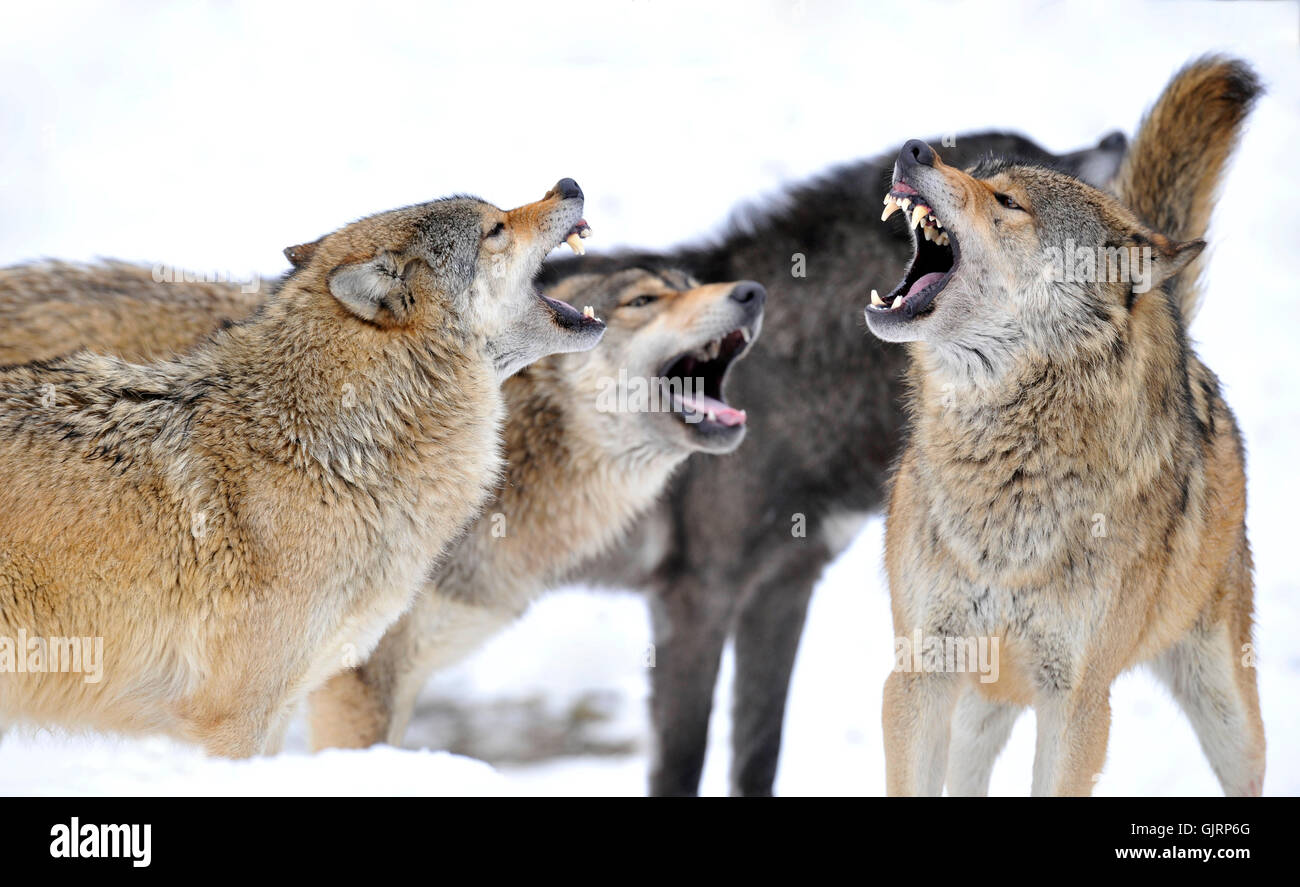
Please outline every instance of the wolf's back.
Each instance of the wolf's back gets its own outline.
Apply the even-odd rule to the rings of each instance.
[[[1118,175],[1116,189],[1121,201],[1157,231],[1178,242],[1201,238],[1205,234],[1222,174],[1253,104],[1263,90],[1255,72],[1244,62],[1211,54],[1190,63],[1175,75],[1142,123]],[[1201,266],[1199,258],[1174,278],[1172,294],[1179,304],[1185,324],[1190,322],[1198,307],[1200,296],[1199,277]]]
[[[176,284],[160,283],[149,266],[113,261],[78,264],[49,261],[0,268],[0,366],[61,356],[81,348],[116,355],[130,361],[149,361],[185,350],[225,322],[245,319],[265,298],[270,287],[259,285],[259,292],[248,293],[239,283],[184,280],[184,272],[175,271]]]

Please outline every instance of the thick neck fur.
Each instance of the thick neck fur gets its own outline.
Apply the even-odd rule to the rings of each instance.
[[[1186,434],[1189,401],[1184,337],[1175,311],[1162,292],[1153,292],[1127,315],[1066,355],[1023,354],[1013,366],[996,376],[972,376],[967,365],[952,361],[943,349],[924,343],[914,344],[911,374],[913,429],[909,458],[915,460],[935,532],[977,564],[1016,569],[1056,556],[1076,531],[1086,531],[1095,515],[1115,515],[1119,504],[1141,496],[1159,473],[1183,468],[1198,455],[1188,449]],[[1172,349],[1185,356],[1173,366],[1158,357]],[[1046,532],[1058,528],[1074,528],[1064,533]]]
[[[579,563],[596,556],[618,540],[638,515],[651,505],[663,489],[674,469],[686,459],[690,451],[647,440],[641,446],[599,424],[601,420],[629,421],[638,417],[595,414],[592,395],[579,392],[567,364],[582,357],[563,355],[544,359],[507,381],[504,388],[509,410],[505,430],[507,461],[506,478],[465,540],[454,549],[434,577],[441,593],[464,602],[520,613],[545,589],[552,586]]]
[[[432,335],[415,331],[382,331],[351,318],[325,294],[290,283],[249,319],[221,330],[182,357],[144,366],[84,352],[47,363],[11,368],[0,379],[9,394],[24,390],[36,416],[57,421],[71,445],[128,468],[154,451],[185,452],[184,460],[157,459],[178,487],[206,488],[212,475],[205,462],[218,452],[237,464],[223,466],[226,473],[237,468],[249,476],[289,468],[337,494],[430,481],[449,443],[484,449],[488,472],[498,457],[491,438],[502,404],[484,348],[448,326]],[[0,421],[26,423],[23,413],[6,412]],[[48,388],[52,407],[37,403]]]
[[[208,392],[222,421],[245,419],[251,444],[263,457],[319,467],[351,483],[385,483],[385,475],[409,460],[417,462],[455,435],[491,419],[500,398],[489,394],[495,387],[484,346],[449,325],[432,337],[417,331],[380,331],[356,319],[320,316],[344,312],[330,301],[291,291],[273,298],[251,321],[230,328],[192,354],[190,363],[201,373],[210,368],[213,378],[222,380]]]

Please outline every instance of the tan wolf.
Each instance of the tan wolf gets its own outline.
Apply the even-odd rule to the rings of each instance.
[[[985,793],[995,760],[1021,707],[1034,706],[1038,732],[1031,790],[1036,794],[1089,794],[1104,764],[1110,720],[1109,691],[1117,675],[1138,663],[1151,663],[1186,713],[1226,794],[1251,795],[1262,791],[1265,746],[1252,655],[1252,574],[1245,525],[1245,476],[1241,437],[1213,373],[1193,354],[1185,332],[1197,306],[1196,260],[1223,170],[1260,87],[1246,64],[1212,57],[1194,62],[1176,75],[1142,125],[1119,177],[1117,200],[1062,173],[991,160],[964,172],[946,165],[924,142],[908,142],[898,157],[885,215],[901,207],[914,227],[916,254],[900,286],[865,310],[870,329],[884,340],[910,343],[911,435],[894,477],[887,520],[886,557],[896,638],[925,641],[927,657],[902,656],[885,684],[883,715],[889,793],[939,794],[946,780],[952,794]],[[996,680],[935,654],[974,640],[999,641]]]
[[[0,720],[128,732],[160,732],[199,743],[211,753],[243,757],[275,749],[296,702],[344,665],[345,651],[367,652],[410,601],[436,557],[473,517],[500,477],[501,380],[539,356],[595,346],[604,324],[535,292],[531,283],[546,253],[584,226],[582,191],[565,178],[540,201],[506,212],[475,198],[450,198],[368,217],[302,248],[301,264],[253,315],[224,327],[176,359],[141,366],[86,352],[0,370],[0,637],[103,638],[102,682],[40,668],[0,680]]]
[[[672,267],[646,266],[601,273],[571,272],[548,288],[549,296],[590,307],[608,323],[600,348],[545,358],[505,382],[507,469],[496,494],[465,538],[452,547],[408,613],[390,628],[370,658],[357,668],[340,673],[312,696],[312,741],[318,747],[400,743],[421,686],[432,671],[456,661],[525,610],[538,594],[557,583],[568,569],[616,543],[630,521],[659,495],[674,468],[694,452],[729,453],[743,440],[747,416],[725,402],[723,391],[731,369],[760,333],[765,291],[750,281],[704,286]],[[0,272],[0,318],[7,320],[0,347],[22,360],[87,347],[128,356],[165,354],[185,349],[216,327],[251,314],[264,298],[228,283],[156,282],[149,268],[125,263],[86,265],[47,264]],[[692,402],[705,410],[620,408],[599,398],[615,390],[621,373],[632,383],[660,378],[693,384]],[[301,247],[285,251],[294,259]]]
[[[401,743],[421,688],[431,673],[469,654],[490,635],[522,614],[541,593],[559,583],[569,570],[616,544],[633,520],[658,498],[673,472],[692,452],[727,453],[739,446],[745,430],[745,412],[725,403],[723,388],[730,370],[760,332],[765,290],[750,281],[701,285],[675,269],[634,268],[607,274],[576,274],[557,283],[547,293],[578,304],[591,305],[609,326],[601,346],[589,352],[547,357],[507,382],[506,475],[483,516],[449,554],[411,608],[385,635],[370,658],[358,669],[340,673],[311,697],[312,745],[358,747],[380,742]],[[659,378],[683,391],[682,398],[641,404],[634,395]],[[618,388],[631,389],[621,403],[615,395]]]

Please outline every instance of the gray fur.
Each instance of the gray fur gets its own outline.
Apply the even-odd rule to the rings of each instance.
[[[656,643],[651,705],[655,737],[650,789],[656,795],[694,794],[698,788],[719,661],[727,637],[734,637],[736,657],[731,783],[733,794],[770,795],[777,767],[788,686],[811,592],[825,565],[847,544],[843,518],[880,509],[887,472],[902,442],[904,421],[898,379],[907,362],[903,347],[879,342],[867,332],[861,310],[873,287],[892,284],[911,257],[912,247],[901,221],[880,222],[881,202],[897,151],[843,167],[790,190],[772,212],[749,213],[711,246],[675,249],[666,254],[626,253],[557,262],[546,272],[552,280],[571,273],[656,263],[684,268],[706,282],[750,278],[768,287],[766,332],[729,384],[728,401],[750,413],[748,438],[730,458],[689,460],[662,501],[630,534],[628,545],[582,572],[583,579],[648,589]],[[953,165],[968,165],[987,156],[1012,156],[1090,178],[1105,186],[1123,159],[1126,140],[1114,133],[1095,147],[1057,157],[1018,135],[987,133],[960,137],[942,153]],[[792,276],[796,253],[804,256],[807,277]],[[800,514],[807,523],[804,536],[792,534]]]

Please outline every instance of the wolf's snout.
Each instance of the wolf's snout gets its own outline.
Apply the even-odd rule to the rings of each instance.
[[[546,196],[548,198],[552,196],[557,195],[564,199],[581,199],[584,197],[582,189],[574,179],[570,178],[562,178],[556,184]]]
[[[743,281],[738,283],[729,294],[729,298],[743,305],[762,306],[766,298],[766,290],[761,284],[751,281]]]
[[[904,170],[910,167],[919,166],[934,167],[936,159],[936,155],[932,148],[923,141],[914,139],[906,142],[900,152],[898,160],[899,168]]]

